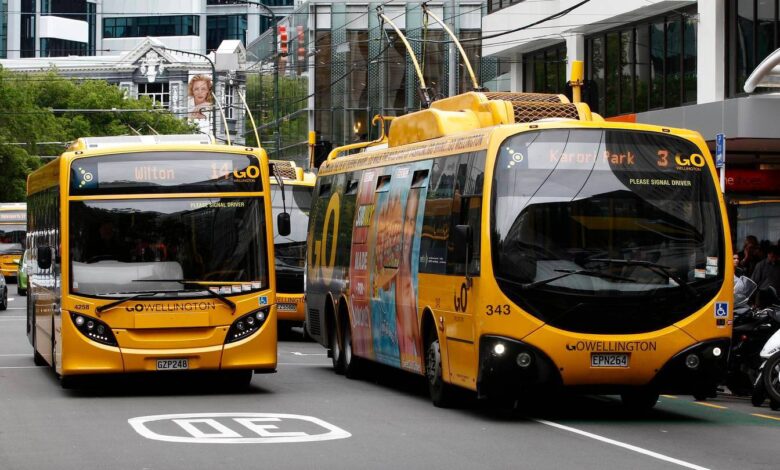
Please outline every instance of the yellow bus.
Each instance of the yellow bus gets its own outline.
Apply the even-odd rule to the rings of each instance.
[[[307,262],[307,324],[312,337],[329,349],[335,371],[352,377],[370,360],[426,376],[434,405],[448,405],[459,388],[502,401],[522,394],[560,388],[587,393],[620,394],[628,407],[652,408],[660,393],[711,394],[723,375],[732,329],[733,271],[724,202],[705,141],[694,131],[647,125],[606,122],[584,105],[556,95],[473,92],[433,102],[431,108],[394,118],[384,150],[338,156],[355,144],[334,151],[319,169],[310,217]]]
[[[311,205],[311,194],[317,177],[311,172],[305,171],[293,162],[270,160],[270,167],[272,171],[270,185],[272,211],[275,218],[280,214],[286,212],[290,214],[290,234],[281,235],[277,227],[274,232],[274,250],[277,302],[278,326],[280,334],[289,331],[291,326],[303,326],[305,314],[304,277],[308,218]]]
[[[35,364],[52,366],[66,388],[80,375],[153,371],[190,370],[221,371],[226,383],[238,386],[248,384],[253,373],[275,372],[277,361],[277,345],[274,265],[268,261],[274,252],[267,157],[263,149],[215,145],[203,136],[155,136],[83,138],[74,143],[65,153],[28,176],[29,247],[33,269],[29,281],[28,337],[33,346]]]
[[[16,278],[18,263],[20,262],[26,243],[26,203],[0,203],[0,273],[7,278]]]

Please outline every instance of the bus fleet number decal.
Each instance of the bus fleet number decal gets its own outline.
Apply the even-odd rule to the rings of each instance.
[[[509,304],[497,304],[495,305],[486,305],[486,313],[488,316],[497,315],[510,315],[511,311]]]

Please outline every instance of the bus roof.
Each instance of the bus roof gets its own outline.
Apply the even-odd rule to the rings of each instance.
[[[204,134],[174,134],[172,135],[149,135],[88,137],[80,138],[70,144],[67,151],[87,150],[107,148],[130,145],[180,144],[208,145],[215,144],[214,140],[211,136]]]
[[[271,167],[273,176],[278,176],[283,179],[285,184],[291,184],[314,185],[316,180],[316,175],[311,172],[307,172],[302,168],[297,166],[295,162],[283,160],[269,160],[269,166]],[[274,177],[269,180],[272,185],[277,184]]]

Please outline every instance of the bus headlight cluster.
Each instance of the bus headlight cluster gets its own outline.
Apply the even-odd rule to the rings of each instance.
[[[111,346],[117,346],[117,341],[110,327],[105,323],[97,319],[77,313],[71,313],[70,315],[72,320],[78,331],[90,339],[99,343]]]
[[[241,340],[251,335],[260,329],[260,328],[268,318],[269,312],[268,308],[264,308],[252,312],[241,317],[234,321],[229,330],[224,343],[229,343]]]

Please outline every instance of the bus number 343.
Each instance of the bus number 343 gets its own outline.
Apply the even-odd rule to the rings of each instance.
[[[488,316],[497,315],[510,315],[511,311],[509,304],[497,304],[495,305],[486,305],[486,313]]]

